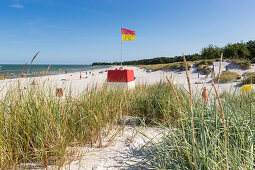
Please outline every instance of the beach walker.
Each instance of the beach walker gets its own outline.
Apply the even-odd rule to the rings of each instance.
[[[116,87],[123,87],[129,89],[134,89],[135,87],[135,81],[134,74],[134,70],[130,70],[126,69],[122,70],[116,68],[115,70],[108,70],[107,77],[107,83],[109,86]]]

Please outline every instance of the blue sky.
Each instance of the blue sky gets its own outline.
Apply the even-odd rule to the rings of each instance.
[[[228,43],[251,40],[255,40],[255,24],[254,20],[255,16],[255,0],[0,0],[0,63],[6,63],[13,64],[29,62],[35,53],[39,50],[41,51],[34,63],[41,64],[90,64],[93,62],[107,62],[120,61],[120,28],[122,27],[136,31],[136,41],[123,42],[123,52],[124,60],[134,60],[164,56],[172,57],[182,53],[189,54],[200,52],[202,48],[211,44],[217,45],[221,47]]]

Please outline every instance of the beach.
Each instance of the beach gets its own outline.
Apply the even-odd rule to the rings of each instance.
[[[62,88],[64,93],[70,90],[72,91],[72,95],[77,96],[83,92],[84,92],[95,87],[102,87],[107,81],[107,69],[112,69],[113,70],[120,67],[117,66],[113,66],[109,68],[103,68],[71,73],[36,77],[22,78],[8,79],[4,80],[0,80],[0,98],[4,97],[8,89],[17,89],[19,80],[21,84],[21,90],[25,90],[31,87],[35,87],[41,89],[45,89],[49,88],[51,89]],[[151,85],[157,83],[161,81],[166,82],[166,76],[172,79],[175,85],[184,90],[188,92],[188,85],[185,71],[175,70],[162,71],[162,70],[150,72],[146,72],[146,70],[133,66],[124,66],[124,69],[134,70],[135,82],[136,86],[147,85]],[[192,91],[193,95],[200,95],[203,87],[207,88],[209,92],[213,92],[211,83],[213,79],[210,73],[207,77],[200,73],[199,78],[198,75],[197,69],[194,65],[188,72],[189,74],[192,87]],[[240,86],[241,79],[238,81],[217,84],[216,82],[219,92],[232,92],[240,90]],[[253,65],[249,70],[244,70],[237,66],[229,66],[230,64],[226,62],[223,62],[221,72],[226,70],[227,65],[230,72],[237,72],[240,76],[246,72],[255,72],[255,66]],[[219,71],[219,65],[216,61],[215,68],[215,75],[217,75]]]

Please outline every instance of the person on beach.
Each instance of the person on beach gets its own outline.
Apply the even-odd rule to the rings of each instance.
[[[243,77],[244,79],[248,77],[246,73],[242,75],[244,76]]]
[[[82,73],[80,71],[80,79],[82,79]]]
[[[21,84],[19,80],[18,81],[18,89],[21,93]]]
[[[213,66],[211,76],[211,78],[214,78],[215,77],[214,64]]]
[[[202,93],[203,100],[206,101],[208,100],[207,95],[207,91],[206,87],[204,87]]]

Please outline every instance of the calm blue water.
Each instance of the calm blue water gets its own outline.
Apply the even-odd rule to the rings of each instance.
[[[51,65],[51,66],[48,72],[48,75],[52,75],[61,74],[65,73],[67,71],[68,73],[84,71],[102,68],[108,69],[110,66],[101,66],[81,65]],[[21,69],[22,69],[23,65],[17,64],[0,64],[0,78],[4,76],[7,72],[9,73],[7,77],[7,79],[13,78],[17,78],[20,73]],[[26,65],[26,66],[23,71],[23,73],[27,74],[27,77],[34,77],[42,75],[43,72],[45,74],[47,70],[49,65],[31,65],[29,69],[29,65]]]

